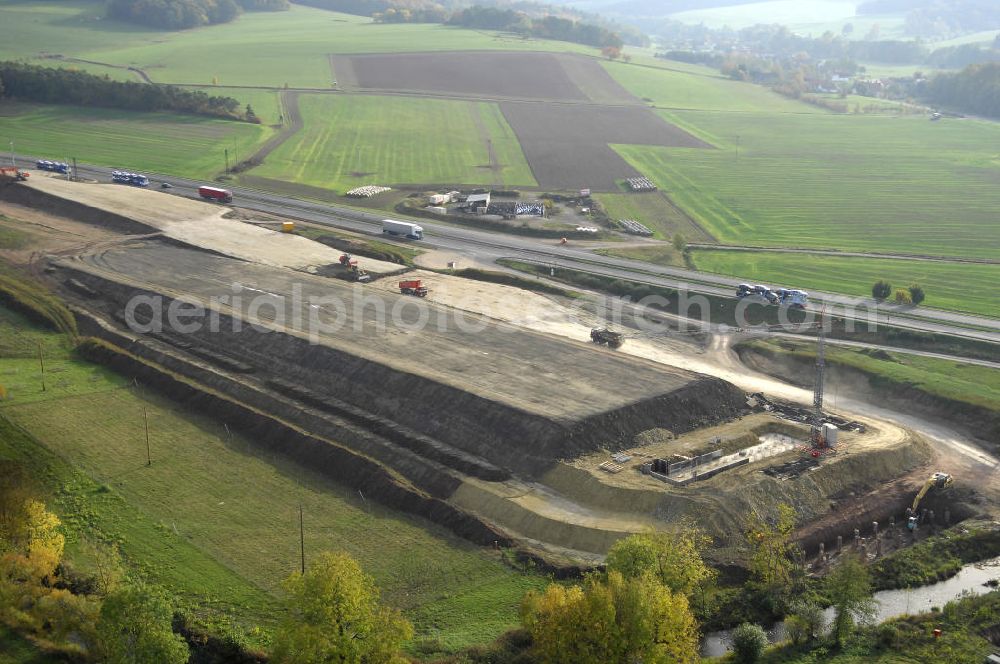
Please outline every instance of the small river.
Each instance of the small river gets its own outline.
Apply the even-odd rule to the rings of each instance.
[[[882,591],[875,594],[878,610],[876,621],[881,622],[893,617],[913,613],[927,612],[933,607],[941,607],[965,594],[976,595],[988,593],[994,589],[985,585],[990,580],[1000,580],[1000,557],[967,565],[956,575],[943,582],[908,590],[894,590]],[[702,657],[715,657],[722,656],[731,649],[730,630],[707,633],[702,639],[701,652]],[[767,632],[773,644],[783,640],[786,636],[785,623],[779,623]],[[827,624],[832,623],[834,611],[829,607],[824,613]]]

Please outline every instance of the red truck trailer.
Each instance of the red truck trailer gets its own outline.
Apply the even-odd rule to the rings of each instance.
[[[224,189],[208,186],[201,186],[198,190],[199,195],[204,199],[209,200],[213,200],[224,203],[231,203],[233,200],[233,195],[231,191]]]
[[[429,291],[427,287],[423,285],[421,280],[405,280],[398,283],[401,294],[412,295],[419,297],[425,297]]]

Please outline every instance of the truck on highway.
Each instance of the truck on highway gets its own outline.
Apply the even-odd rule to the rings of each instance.
[[[804,309],[808,302],[809,296],[807,292],[801,290],[780,288],[777,292],[780,305],[796,308]]]
[[[200,186],[198,190],[199,195],[204,199],[209,200],[213,200],[224,203],[231,203],[233,200],[233,196],[232,192],[226,189],[218,188],[210,186]]]
[[[140,174],[123,171],[114,170],[112,173],[112,181],[116,183],[140,187],[149,187],[149,180],[147,176]]]
[[[395,236],[402,236],[411,239],[418,240],[423,239],[423,228],[419,225],[407,222],[398,221],[387,219],[383,219],[383,233]]]
[[[736,291],[736,295],[739,299],[751,296],[756,296],[762,299],[769,304],[779,304],[779,298],[777,294],[772,291],[768,286],[761,285],[738,284]]]
[[[62,162],[56,162],[48,160],[38,160],[36,163],[36,169],[63,174],[69,174],[70,170],[70,166],[66,163]]]

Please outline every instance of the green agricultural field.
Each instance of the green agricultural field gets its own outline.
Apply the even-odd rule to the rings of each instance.
[[[695,266],[701,270],[784,286],[863,296],[871,296],[871,285],[883,278],[898,288],[905,288],[914,283],[920,283],[928,294],[923,306],[962,311],[1000,318],[996,285],[1000,280],[1000,264],[953,263],[911,260],[858,258],[766,252],[695,250],[691,253]]]
[[[923,117],[845,116],[822,114],[743,114],[675,111],[669,118],[697,128],[699,136],[710,137],[717,150],[680,149],[638,146],[616,146],[617,151],[638,170],[653,179],[672,200],[722,243],[758,246],[783,246],[994,258],[1000,253],[1000,232],[994,211],[1000,208],[1000,152],[1000,124],[968,120],[949,120],[933,123]]]
[[[146,113],[103,109],[4,103],[0,108],[0,135],[6,140],[13,140],[17,153],[63,160],[77,159],[82,162],[129,169],[166,173],[197,178],[210,178],[225,169],[224,148],[230,148],[230,154],[250,155],[274,130],[264,126],[186,115],[163,113]]]
[[[650,193],[646,194],[598,194],[597,199],[603,204],[610,219],[631,219],[641,222],[653,231],[655,236],[661,239],[671,239],[675,233],[681,233],[689,241],[704,241],[712,239],[691,222],[690,219],[674,207],[660,193]]]
[[[824,110],[779,95],[762,86],[731,80],[709,68],[664,60],[660,60],[654,65],[642,65],[603,61],[604,67],[621,85],[634,95],[660,108],[682,110],[704,110],[773,113],[828,113]]]
[[[56,479],[61,487],[57,510],[79,531],[112,532],[134,568],[169,586],[194,608],[208,614],[223,610],[245,624],[273,625],[272,593],[298,564],[298,508],[303,505],[307,556],[325,550],[347,550],[375,577],[389,603],[399,607],[415,622],[419,639],[436,639],[448,649],[489,641],[517,623],[517,607],[525,591],[543,586],[545,579],[511,570],[496,554],[482,550],[432,524],[390,511],[279,457],[262,456],[247,438],[229,434],[223,423],[192,415],[174,403],[138,389],[128,380],[73,357],[63,338],[28,325],[21,317],[0,308],[0,339],[12,346],[0,353],[0,381],[8,387],[10,399],[0,403],[0,415],[31,434],[48,452],[22,452],[23,459],[72,464],[76,480]],[[40,340],[43,344],[47,388],[43,393],[37,359],[30,353]],[[147,467],[143,430],[143,412],[148,416],[153,464]],[[8,454],[15,437],[0,433],[0,454]],[[137,521],[128,518],[130,512],[143,517]]]
[[[494,175],[489,166],[490,161],[487,140],[491,140],[502,168],[500,176],[506,186],[534,186],[535,182],[515,136],[494,103],[367,96],[304,95],[299,99],[304,128],[272,153],[262,166],[251,171],[254,176],[343,190],[366,184],[419,183],[493,184]]]
[[[330,88],[333,82],[328,56],[332,53],[357,53],[444,50],[547,50],[596,53],[595,49],[569,43],[519,38],[515,36],[426,24],[381,25],[372,23],[371,19],[295,5],[287,12],[246,13],[231,23],[177,32],[157,32],[124,23],[99,19],[103,6],[93,3],[36,1],[29,5],[0,0],[0,58],[32,58],[46,51],[113,65],[135,66],[144,70],[154,81],[166,83],[249,86]]]

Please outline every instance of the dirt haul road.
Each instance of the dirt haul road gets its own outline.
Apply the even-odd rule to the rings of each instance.
[[[580,307],[568,307],[558,299],[527,292],[511,287],[470,281],[457,277],[421,272],[417,274],[431,286],[430,297],[450,306],[492,317],[519,326],[580,341],[588,341],[590,329],[604,323],[601,319]],[[834,400],[827,399],[828,408],[847,418],[867,421],[877,432],[877,436],[864,438],[864,445],[878,446],[898,443],[908,429],[918,432],[930,441],[938,454],[941,468],[962,478],[968,486],[976,486],[986,492],[1000,505],[1000,460],[978,447],[959,432],[942,422],[932,422],[913,414],[898,412],[877,406],[869,401],[856,400],[845,394],[836,394]],[[732,349],[733,336],[714,336],[710,346],[703,351],[667,335],[649,338],[630,338],[617,353],[639,357],[658,363],[720,378],[740,387],[749,393],[758,392],[804,405],[812,404],[812,393],[753,370],[746,366]]]
[[[153,233],[159,231],[168,238],[193,246],[237,258],[267,265],[310,271],[337,263],[342,252],[299,236],[285,233],[227,218],[232,209],[216,204],[167,195],[157,191],[113,184],[80,184],[59,178],[34,176],[25,185],[36,191],[116,216],[133,220]],[[376,274],[397,271],[399,265],[360,257],[358,266]],[[36,202],[44,209],[46,202],[42,197]]]

